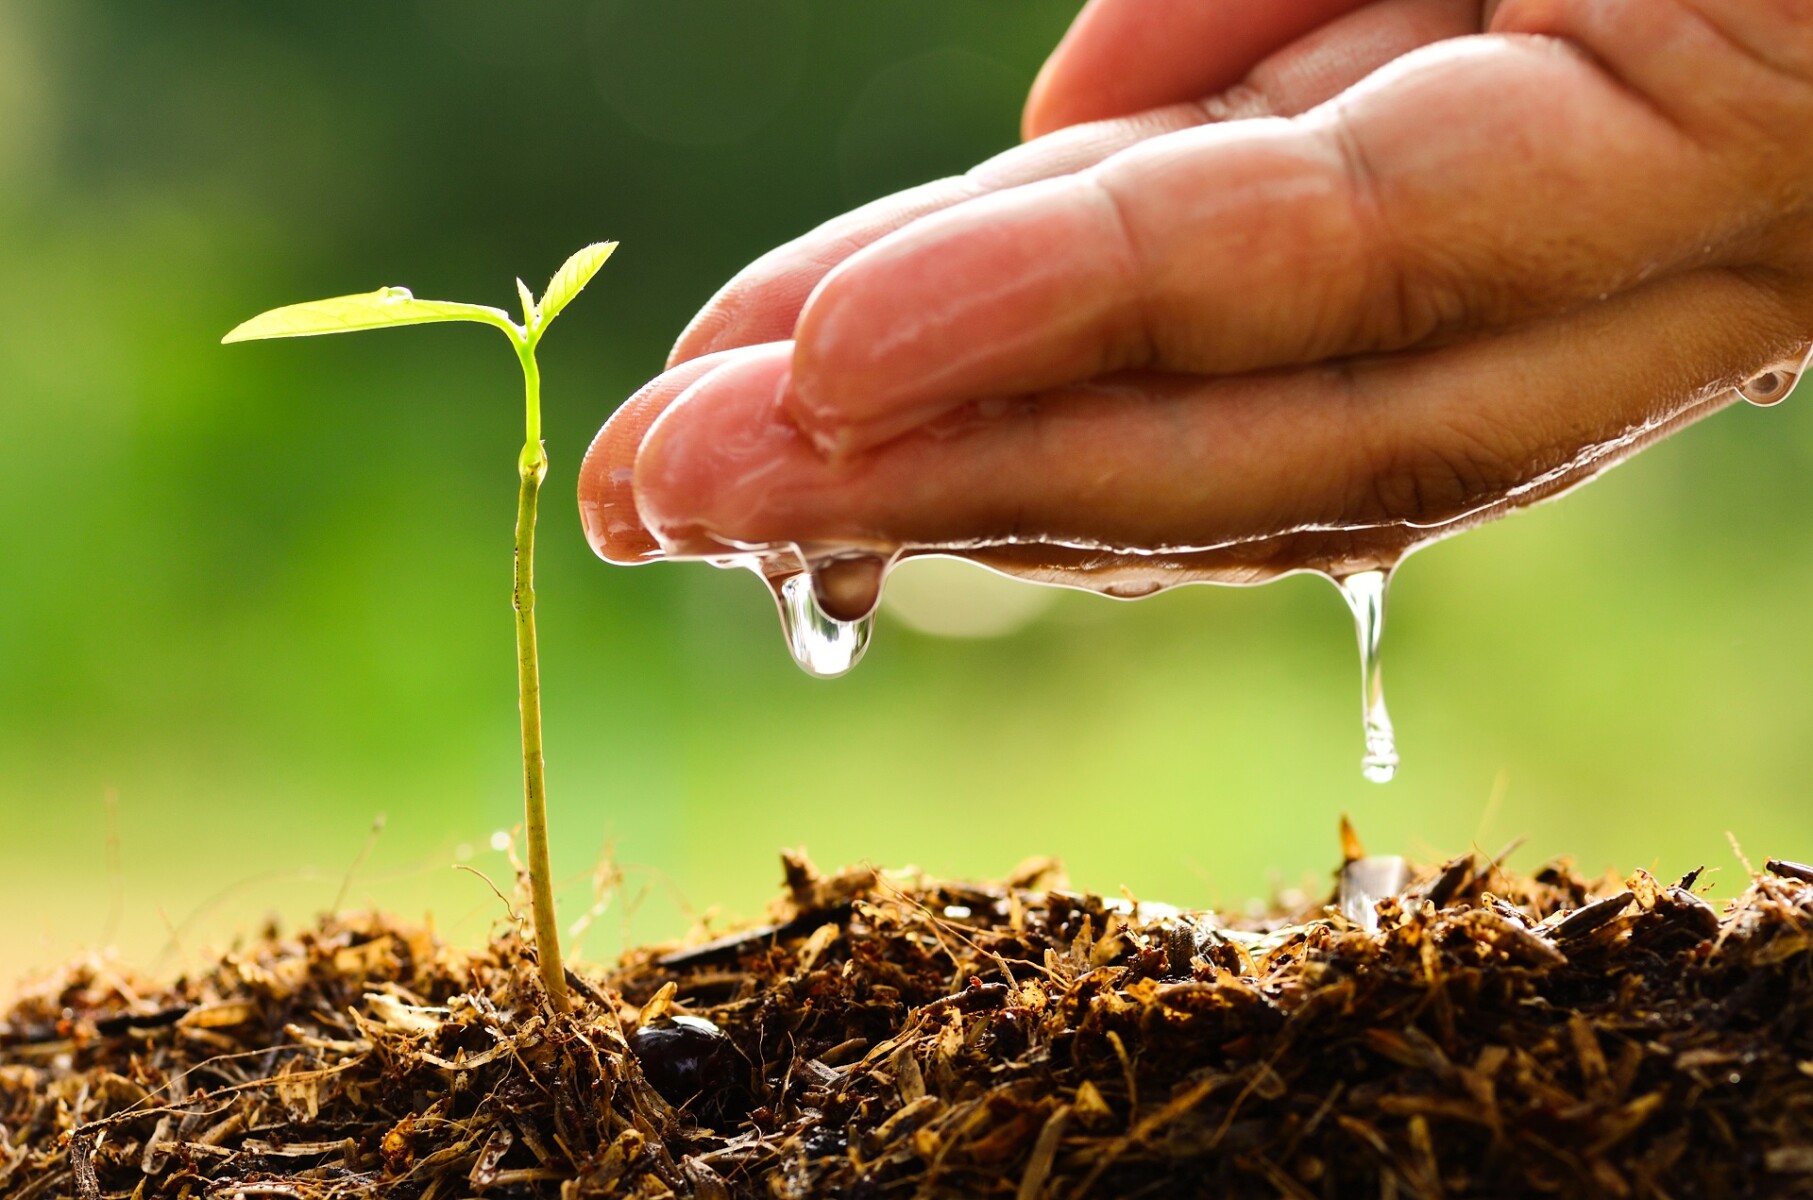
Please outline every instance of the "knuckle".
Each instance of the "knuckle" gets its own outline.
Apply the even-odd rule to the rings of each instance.
[[[1341,340],[1369,350],[1388,351],[1414,346],[1470,325],[1480,316],[1476,283],[1459,263],[1462,256],[1452,248],[1433,254],[1421,251],[1414,240],[1393,226],[1390,186],[1375,166],[1375,155],[1358,126],[1341,113],[1332,124],[1333,139],[1346,183],[1349,220],[1354,232],[1350,244],[1359,250],[1363,303],[1360,307],[1338,306],[1334,317],[1361,327],[1348,330]]]
[[[1112,328],[1105,330],[1098,368],[1100,372],[1145,367],[1159,360],[1160,331],[1164,324],[1156,314],[1149,287],[1154,275],[1134,216],[1115,176],[1109,172],[1091,172],[1080,177],[1084,193],[1102,216],[1099,225],[1106,234],[1127,303]]]

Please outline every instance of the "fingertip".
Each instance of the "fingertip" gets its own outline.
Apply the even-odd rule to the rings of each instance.
[[[768,343],[790,337],[798,310],[825,269],[803,253],[791,242],[755,260],[724,284],[687,324],[668,355],[667,368],[671,370],[693,360],[736,349]]]
[[[1027,141],[1094,117],[1085,114],[1091,92],[1095,94],[1094,106],[1101,107],[1103,87],[1090,87],[1091,68],[1095,59],[1119,61],[1126,48],[1116,11],[1125,7],[1126,0],[1088,0],[1042,65],[1032,85],[1022,115],[1022,135]]]
[[[634,504],[644,527],[670,557],[714,556],[761,539],[760,519],[767,487],[789,460],[814,457],[778,400],[789,374],[790,346],[781,343],[748,349],[700,374],[654,421],[638,444],[631,476]]]
[[[1022,138],[1029,141],[1075,125],[1109,117],[1129,115],[1139,109],[1111,99],[1120,85],[1111,77],[1140,72],[1125,60],[1133,54],[1118,11],[1127,0],[1089,0],[1039,70],[1028,93],[1021,120]],[[1195,96],[1157,97],[1154,103],[1137,107],[1155,107]]]
[[[579,468],[578,501],[583,531],[592,550],[600,559],[618,565],[635,565],[660,557],[660,548],[643,525],[636,510],[630,485],[634,458],[634,441],[640,434],[634,411],[642,397],[659,384],[658,380],[627,401],[596,434]]]
[[[619,406],[592,441],[581,464],[578,481],[578,503],[584,532],[591,549],[603,560],[618,565],[637,565],[662,558],[662,549],[642,519],[634,495],[634,468],[641,443],[661,414],[678,399],[692,383],[722,363],[724,359],[707,356],[686,363],[655,378]]]
[[[1021,116],[1021,136],[1024,141],[1031,141],[1075,123],[1064,118],[1063,101],[1068,97],[1064,87],[1066,47],[1071,39],[1067,36],[1043,63],[1030,88]]]
[[[977,185],[962,176],[936,180],[868,203],[762,255],[736,274],[705,305],[682,332],[667,360],[670,368],[710,354],[792,338],[800,311],[821,281],[850,256],[920,218],[966,200],[979,192]]]
[[[669,371],[697,360],[744,347],[775,341],[790,335],[793,315],[806,292],[803,288],[789,305],[786,297],[777,294],[786,284],[766,270],[766,257],[755,261],[726,283],[688,323],[670,351],[666,366]],[[785,304],[784,314],[774,310]]]
[[[665,363],[664,370],[672,370],[687,362],[714,352],[725,321],[724,311],[716,296],[686,324],[670,350]]]

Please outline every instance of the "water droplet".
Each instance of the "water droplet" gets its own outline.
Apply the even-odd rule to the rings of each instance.
[[[781,579],[770,579],[780,610],[783,632],[794,661],[807,673],[820,678],[831,678],[844,674],[859,662],[868,645],[874,624],[872,612],[852,621],[839,620],[826,614],[818,604],[810,574],[800,572]]]
[[[1370,570],[1347,576],[1336,581],[1354,616],[1361,655],[1365,752],[1362,761],[1362,773],[1370,782],[1385,783],[1393,780],[1399,763],[1392,724],[1385,704],[1379,648],[1384,619],[1385,597],[1389,576],[1385,570]]]
[[[1378,932],[1379,922],[1376,906],[1380,901],[1400,894],[1409,883],[1410,872],[1405,859],[1397,856],[1374,856],[1352,860],[1345,864],[1339,876],[1337,903],[1345,918],[1368,932]]]
[[[1784,401],[1794,391],[1800,373],[1787,366],[1779,365],[1756,375],[1740,386],[1739,392],[1748,403],[1760,407],[1771,407]]]
[[[882,589],[890,564],[889,560],[869,554],[853,554],[811,560],[808,568],[813,594],[821,611],[841,621],[854,622],[872,613],[879,603]]]

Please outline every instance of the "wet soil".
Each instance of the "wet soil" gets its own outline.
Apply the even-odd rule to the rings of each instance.
[[[1068,891],[1055,865],[1035,862],[1000,884],[956,884],[859,868],[824,877],[793,855],[771,920],[708,943],[639,949],[613,969],[575,972],[575,1012],[552,1018],[541,1007],[531,951],[513,927],[476,952],[439,944],[428,932],[376,916],[334,916],[301,933],[250,940],[204,972],[160,985],[85,961],[32,988],[0,1024],[0,1196],[45,1197],[665,1197],[1686,1197],[1813,1196],[1813,869],[1776,861],[1716,908],[1695,891],[1696,880],[1583,879],[1561,863],[1521,877],[1476,854],[1422,868],[1361,856],[1356,844],[1329,895],[1238,920]]]

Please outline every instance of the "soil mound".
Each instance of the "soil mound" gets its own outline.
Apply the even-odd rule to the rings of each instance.
[[[1584,881],[1560,863],[1524,878],[1476,855],[1420,870],[1353,850],[1330,902],[1238,920],[1067,891],[1054,866],[1035,863],[1000,885],[955,884],[857,869],[824,878],[790,855],[787,893],[767,923],[700,945],[639,950],[612,971],[574,976],[575,1013],[551,1019],[540,1006],[531,952],[510,928],[481,953],[463,953],[382,917],[340,917],[227,954],[207,972],[160,987],[85,963],[32,990],[0,1024],[0,1195],[104,1197],[705,1197],[1561,1196],[1718,1197],[1813,1195],[1813,869],[1777,862],[1720,911],[1694,893],[1694,879]]]

